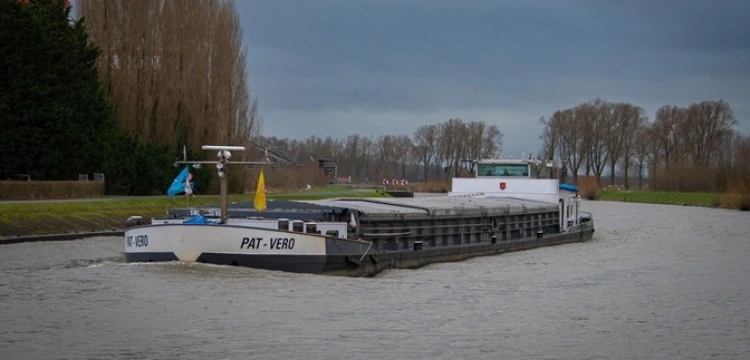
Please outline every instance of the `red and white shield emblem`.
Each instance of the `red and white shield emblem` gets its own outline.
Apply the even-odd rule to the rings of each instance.
[[[499,183],[499,187],[501,190],[505,190],[506,188],[506,184],[505,182],[501,182]]]

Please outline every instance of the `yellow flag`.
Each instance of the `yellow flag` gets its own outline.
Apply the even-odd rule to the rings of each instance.
[[[265,185],[264,176],[261,168],[258,183],[254,199],[254,208],[260,212],[261,212],[267,208],[266,200]]]

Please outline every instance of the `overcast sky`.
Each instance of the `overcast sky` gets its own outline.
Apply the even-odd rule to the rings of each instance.
[[[419,126],[440,123],[452,118],[496,124],[505,135],[503,157],[518,156],[525,151],[537,151],[541,148],[539,118],[598,97],[614,102],[624,101],[643,107],[653,121],[655,111],[664,104],[686,106],[694,102],[723,99],[731,105],[740,124],[736,129],[745,134],[750,134],[750,0],[613,1],[533,0],[504,1],[390,0],[325,0],[273,1],[237,1],[248,52],[249,83],[265,120],[263,136],[303,139],[312,136],[342,138],[354,133],[364,135],[405,134],[411,137]]]

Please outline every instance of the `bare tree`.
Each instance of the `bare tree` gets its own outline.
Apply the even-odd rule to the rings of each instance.
[[[407,165],[411,160],[412,139],[405,135],[396,135],[393,140],[394,152],[394,162],[400,165],[401,171],[401,178],[404,179],[407,177],[406,173],[406,169]]]
[[[646,122],[636,128],[633,134],[633,139],[632,143],[633,149],[634,162],[637,169],[638,177],[638,184],[639,190],[643,188],[644,179],[648,158],[652,147],[653,139],[652,130]]]
[[[439,132],[439,126],[438,124],[420,126],[415,132],[414,137],[414,148],[415,158],[419,160],[423,167],[423,177],[424,181],[428,181],[429,175],[429,170],[434,160],[437,156],[437,152]]]
[[[365,179],[374,178],[377,176],[374,172],[374,154],[376,153],[375,146],[375,140],[371,137],[364,137],[361,142],[361,157],[362,165],[364,169],[365,173]]]
[[[637,153],[636,144],[637,141],[636,136],[647,136],[643,131],[648,125],[648,117],[642,107],[634,106],[629,109],[626,126],[624,132],[626,137],[623,143],[623,151],[624,185],[626,189],[630,188],[629,178],[630,174],[629,170],[632,164],[633,160]],[[638,179],[642,184],[642,177]]]
[[[569,169],[576,183],[577,175],[585,157],[584,138],[584,125],[582,119],[577,116],[578,112],[574,109],[566,109],[561,111],[557,111],[552,115],[553,121],[559,123],[561,138],[559,149],[559,155],[565,170]]]
[[[461,172],[461,161],[463,160],[465,151],[466,133],[467,135],[466,125],[461,118],[449,119],[449,120],[442,124],[442,130],[439,143],[440,152],[450,172],[451,176],[459,176]]]
[[[606,149],[606,157],[610,167],[610,184],[615,186],[616,174],[616,166],[622,155],[624,144],[628,137],[628,133],[631,129],[628,126],[628,118],[633,107],[630,103],[617,103],[611,105],[609,121],[606,124],[607,128],[604,137],[604,146]]]
[[[678,129],[685,122],[686,116],[686,110],[682,108],[675,106],[666,105],[658,109],[656,113],[656,117],[652,129],[655,143],[659,148],[660,154],[664,156],[663,166],[667,171],[674,160],[675,153],[680,145],[680,138],[677,133]]]
[[[343,168],[346,174],[349,174],[356,178],[360,179],[362,177],[361,170],[361,163],[359,160],[362,149],[360,148],[361,140],[361,136],[357,134],[353,134],[348,136],[344,144],[345,152],[345,156],[343,164]]]
[[[437,124],[437,147],[435,155],[434,164],[433,168],[435,172],[435,177],[439,179],[444,173],[443,169],[446,163],[448,162],[445,153],[443,149],[445,145],[443,139],[446,133],[445,128],[445,123]]]
[[[483,122],[471,121],[466,124],[465,153],[465,160],[477,160],[483,158],[486,151],[483,151],[483,147],[487,130],[487,125]],[[468,164],[468,172],[473,174],[473,162]]]
[[[704,166],[715,160],[722,141],[726,135],[737,122],[733,115],[731,107],[722,100],[717,101],[704,101],[700,103],[691,105],[687,110],[687,121],[685,125],[681,130],[680,135],[685,139],[686,151],[695,165]]]
[[[184,144],[196,152],[202,144],[219,143],[248,144],[251,138],[258,135],[262,126],[257,101],[251,98],[247,80],[246,53],[242,46],[242,33],[237,12],[231,0],[80,0],[77,7],[79,16],[85,17],[91,39],[103,50],[97,66],[102,78],[107,95],[114,107],[120,128],[134,134],[142,141],[163,144],[178,152]]]
[[[380,135],[375,141],[376,154],[375,155],[375,175],[389,179],[395,177],[396,173],[394,164],[395,164],[396,155],[395,148],[395,136],[389,135]]]
[[[464,160],[476,160],[495,157],[502,147],[502,143],[503,135],[497,126],[493,125],[488,125],[483,122],[470,121],[466,126],[464,140]],[[474,173],[473,162],[467,162],[469,173]]]
[[[738,134],[736,134],[733,142],[735,151],[733,152],[732,169],[733,178],[730,180],[739,184],[744,184],[746,189],[750,189],[750,135],[743,136]]]
[[[561,137],[561,133],[562,131],[559,117],[551,116],[549,118],[541,117],[538,122],[543,126],[542,134],[538,138],[543,141],[542,156],[544,160],[555,160]]]
[[[489,127],[485,127],[485,130],[481,138],[481,147],[479,155],[479,158],[494,158],[498,156],[498,154],[502,152],[503,145],[504,135],[496,125],[490,125]]]
[[[607,162],[607,157],[606,138],[609,132],[613,118],[612,110],[613,108],[612,104],[598,98],[583,107],[584,121],[586,128],[586,153],[587,158],[590,159],[593,171],[598,183],[600,183],[602,174]]]
[[[610,184],[615,186],[617,164],[620,164],[624,173],[624,184],[627,189],[629,186],[629,169],[633,154],[633,137],[638,127],[643,126],[647,120],[643,109],[628,103],[614,103],[611,113],[612,117],[609,122],[608,132],[605,135],[605,144],[607,155],[607,161],[610,166]]]

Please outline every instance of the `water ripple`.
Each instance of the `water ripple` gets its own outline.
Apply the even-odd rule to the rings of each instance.
[[[422,269],[387,271],[374,278],[361,279],[286,273],[228,266],[175,263],[124,264],[121,238],[103,237],[72,241],[5,245],[0,252],[0,359],[262,359],[271,358],[348,359],[390,358],[399,359],[634,359],[741,359],[750,358],[750,290],[745,279],[750,270],[747,214],[728,210],[655,205],[585,202],[585,206],[596,215],[597,232],[593,241],[428,266]]]

